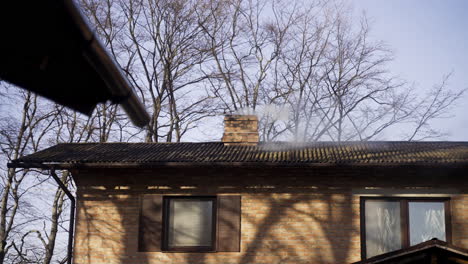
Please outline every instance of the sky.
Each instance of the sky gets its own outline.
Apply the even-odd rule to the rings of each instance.
[[[448,86],[453,89],[459,89],[468,88],[468,0],[348,0],[353,7],[354,13],[357,15],[364,12],[370,20],[371,30],[371,36],[376,39],[384,41],[394,53],[395,59],[390,66],[391,72],[400,76],[420,89],[429,89],[435,84],[440,83],[444,75],[453,72]],[[444,140],[459,141],[468,141],[468,92],[457,104],[453,110],[453,117],[434,122],[434,127],[446,130],[449,134]]]
[[[377,41],[383,41],[393,53],[394,59],[390,64],[390,73],[401,77],[419,90],[423,91],[441,83],[445,75],[452,73],[448,83],[449,88],[455,90],[468,89],[468,0],[344,0],[352,7],[354,20],[359,24],[359,17],[364,12],[369,21],[371,29],[370,36]],[[454,106],[449,117],[432,121],[432,128],[449,133],[444,137],[435,140],[468,141],[468,91]],[[194,138],[189,137],[185,139],[196,141],[202,139],[218,139],[222,130],[222,118],[218,117],[214,123],[219,124],[216,128],[208,131],[198,131],[204,135],[197,134]],[[383,140],[401,140],[401,133],[400,128],[390,129],[383,134]]]

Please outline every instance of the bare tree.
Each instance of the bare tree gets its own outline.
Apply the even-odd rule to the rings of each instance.
[[[407,137],[408,140],[422,140],[430,138],[437,138],[445,135],[444,131],[437,130],[430,126],[430,122],[435,119],[446,118],[450,116],[450,111],[457,100],[463,96],[467,89],[455,90],[449,90],[447,87],[451,74],[449,74],[444,76],[441,83],[434,86],[422,99],[418,101],[413,114],[411,122],[414,126],[414,128]]]
[[[364,16],[357,25],[351,21],[346,6],[338,2],[307,1],[257,0],[189,0],[80,0],[80,4],[111,54],[119,64],[138,92],[151,115],[151,123],[143,130],[134,127],[125,119],[117,106],[108,103],[98,106],[92,116],[86,117],[64,108],[48,103],[28,92],[11,93],[11,89],[1,82],[0,148],[1,152],[0,161],[5,163],[53,144],[68,142],[104,142],[115,141],[178,142],[207,117],[223,113],[261,113],[261,134],[263,140],[330,141],[371,140],[381,137],[389,129],[403,126],[405,130],[404,140],[420,140],[443,137],[443,131],[438,131],[431,125],[433,120],[449,116],[451,108],[463,95],[466,90],[450,90],[448,84],[450,74],[443,77],[442,82],[426,92],[415,89],[386,69],[394,56],[384,44],[369,38],[370,26]],[[34,211],[36,201],[29,200],[26,195],[49,181],[38,171],[6,169],[2,167],[0,197],[0,262],[41,263],[47,264],[62,259],[63,251],[57,248],[60,234],[68,230],[62,225],[67,221],[66,200],[62,191],[54,186],[50,192],[55,199],[44,203],[51,210],[40,216],[27,211]],[[6,109],[11,99],[23,104],[21,109]],[[72,187],[70,175],[62,172],[62,181]],[[284,111],[290,111],[286,118],[278,118]]]
[[[39,102],[37,97],[30,92],[24,92],[20,91],[20,96],[15,99],[21,98],[23,102],[23,106],[19,113],[14,113],[15,108],[10,105],[4,100],[2,103],[4,107],[10,107],[9,115],[2,115],[0,128],[0,147],[2,156],[1,159],[4,165],[9,161],[16,159],[26,154],[37,151],[42,144],[47,138],[49,133],[53,128],[53,120],[58,111],[43,111],[43,105]],[[6,257],[8,252],[15,244],[13,238],[21,232],[21,226],[26,223],[16,223],[18,214],[22,206],[28,205],[22,201],[22,197],[36,185],[23,186],[28,170],[18,171],[14,169],[2,169],[2,187],[0,202],[0,263],[4,263]],[[19,115],[19,120],[14,115]]]
[[[323,62],[317,64],[319,68],[311,85],[307,87],[307,93],[311,93],[313,100],[301,107],[293,108],[299,110],[305,118],[301,120],[296,119],[293,127],[302,129],[302,141],[314,141],[326,139],[336,141],[361,140],[371,140],[389,128],[405,123],[414,123],[414,127],[408,126],[406,130],[411,131],[408,140],[414,140],[416,135],[421,133],[421,127],[429,128],[432,120],[443,116],[453,103],[461,97],[465,90],[454,92],[448,90],[445,77],[442,85],[437,86],[435,90],[425,94],[416,93],[416,89],[409,89],[405,83],[392,75],[386,69],[392,58],[392,54],[382,43],[369,41],[369,26],[364,16],[358,29],[354,29],[345,18],[338,14],[326,39],[325,56],[321,57]],[[426,138],[434,138],[441,135],[430,129],[424,131]]]
[[[183,134],[195,126],[197,121],[206,116],[212,115],[210,97],[204,90],[202,82],[209,78],[211,74],[200,70],[209,60],[210,54],[201,36],[203,26],[211,23],[206,6],[211,2],[199,1],[156,1],[152,0],[136,1],[127,1],[113,0],[105,1],[83,0],[81,4],[86,13],[91,19],[109,49],[140,94],[151,115],[151,121],[145,132],[145,141],[149,142],[168,141],[180,141]]]
[[[255,110],[259,104],[263,104],[262,93],[266,88],[266,79],[276,62],[282,50],[288,28],[295,22],[296,6],[291,7],[290,13],[281,10],[281,8],[274,5],[270,6],[267,1],[249,1],[237,0],[225,3],[223,9],[217,11],[216,6],[211,8],[212,12],[210,14],[212,23],[203,27],[213,61],[209,68],[215,72],[218,78],[210,80],[211,91],[220,101],[220,106],[226,112],[237,112],[247,109]],[[274,13],[274,18],[270,19],[264,15],[269,11]]]
[[[27,169],[7,169],[2,167],[1,175],[0,208],[0,235],[1,239],[0,262],[42,263],[47,264],[64,253],[62,248],[57,252],[56,247],[59,234],[69,231],[63,224],[68,221],[67,213],[63,214],[67,204],[63,191],[47,176],[47,172],[35,171]],[[0,91],[6,93],[9,97],[2,97],[1,107],[4,108],[0,117],[0,144],[2,164],[54,144],[66,142],[106,142],[111,138],[118,139],[125,138],[122,134],[122,127],[117,125],[121,118],[115,105],[106,104],[99,106],[91,117],[85,117],[77,113],[51,103],[31,93],[11,88],[4,83]],[[71,186],[71,178],[67,172],[62,172],[62,180],[66,185]],[[54,198],[51,202],[48,196],[43,193],[50,193]],[[17,109],[18,102],[23,102],[22,109]],[[44,213],[46,208],[50,208],[50,214]],[[45,190],[38,194],[34,190]]]
[[[227,4],[226,13],[221,15],[212,12],[213,23],[204,29],[206,37],[210,40],[210,47],[213,57],[213,71],[217,71],[217,79],[210,79],[211,90],[218,98],[225,112],[243,113],[253,112],[262,114],[261,130],[263,140],[279,140],[312,141],[329,140],[333,141],[370,140],[380,136],[391,128],[405,124],[408,140],[431,138],[438,138],[440,134],[429,126],[434,119],[443,117],[463,94],[465,90],[449,91],[445,81],[432,91],[425,93],[408,86],[405,82],[387,70],[389,64],[393,59],[392,53],[382,42],[372,41],[369,35],[370,27],[364,15],[358,24],[352,22],[347,6],[339,2],[322,3],[318,1],[283,3],[279,1],[250,1],[238,0]],[[267,110],[273,106],[291,111],[288,120],[279,120]]]

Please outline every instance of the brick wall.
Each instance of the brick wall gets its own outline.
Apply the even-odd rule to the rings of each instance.
[[[161,168],[150,170],[82,170],[73,172],[78,188],[78,209],[75,242],[75,264],[94,263],[137,263],[141,264],[158,263],[218,263],[349,263],[360,260],[360,235],[359,202],[360,195],[382,194],[387,195],[419,193],[421,195],[451,196],[453,244],[468,248],[468,187],[462,170],[406,168],[364,168],[265,169],[245,168],[241,169],[223,168]],[[148,193],[193,195],[240,194],[242,198],[241,239],[241,252],[215,253],[181,253],[137,252],[140,196]]]
[[[259,141],[258,124],[258,120],[257,116],[253,115],[227,115],[224,119],[224,131],[222,141],[225,145],[257,145]]]

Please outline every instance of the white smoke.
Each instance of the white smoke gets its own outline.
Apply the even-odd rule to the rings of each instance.
[[[272,104],[268,104],[258,107],[257,109],[247,108],[242,108],[237,110],[234,114],[241,115],[255,115],[260,119],[264,118],[268,118],[271,121],[288,121],[290,117],[290,110],[288,106],[284,105],[281,106]]]
[[[256,115],[260,122],[259,126],[261,127],[263,125],[275,123],[277,125],[282,126],[290,120],[291,115],[291,111],[289,107],[285,105],[280,105],[268,104],[260,106],[255,109],[249,108],[245,108],[239,109],[233,114],[242,115]],[[274,140],[283,140],[290,141],[283,137],[279,137]],[[270,142],[270,139],[266,138],[261,139],[265,142]],[[273,144],[269,147],[275,148],[280,147]]]
[[[274,120],[281,121],[288,121],[290,117],[290,111],[289,107],[284,105],[282,106],[273,105],[269,104],[271,105],[265,105],[263,108],[263,115],[268,117]]]

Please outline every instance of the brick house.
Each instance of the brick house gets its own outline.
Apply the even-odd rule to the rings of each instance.
[[[226,116],[222,142],[195,143],[125,143],[61,144],[14,161],[14,166],[62,169],[70,171],[76,183],[78,200],[74,244],[74,264],[97,263],[221,263],[353,263],[395,250],[402,250],[435,237],[459,248],[468,248],[468,142],[358,142],[332,143],[328,142],[299,144],[258,142],[257,119],[253,116]]]

